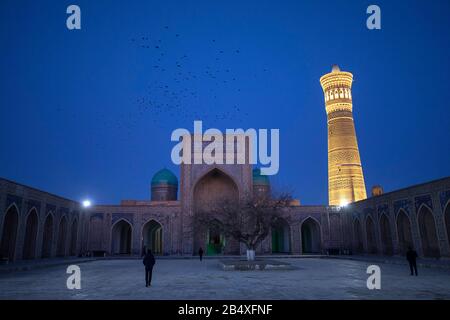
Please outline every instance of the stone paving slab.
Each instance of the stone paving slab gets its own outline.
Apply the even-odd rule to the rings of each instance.
[[[297,269],[293,270],[231,271],[221,270],[218,259],[209,259],[202,262],[192,259],[158,259],[154,269],[154,279],[151,287],[145,288],[144,269],[141,261],[136,259],[100,260],[87,263],[79,263],[81,270],[81,290],[69,290],[66,286],[66,265],[59,265],[46,268],[6,274],[0,274],[0,299],[148,299],[152,300],[165,299],[194,299],[198,300],[221,299],[439,299],[450,299],[450,271],[445,269],[419,268],[419,277],[410,277],[408,266],[392,264],[380,264],[381,272],[381,290],[369,290],[366,286],[367,277],[366,270],[371,263],[363,261],[336,259],[285,259]]]
[[[33,260],[22,260],[17,262],[6,264],[0,264],[0,273],[22,271],[30,270],[40,268],[44,268],[57,265],[64,265],[70,262],[77,263],[94,261],[99,260],[127,260],[134,259],[139,260],[143,258],[139,256],[108,256],[104,257],[84,257],[80,258],[76,257],[54,258]],[[277,259],[336,259],[353,260],[378,263],[386,263],[403,265],[407,265],[405,258],[401,256],[393,256],[389,257],[385,256],[367,255],[336,255],[338,256],[313,254],[309,255],[275,255],[258,255],[256,259],[266,259],[270,260]],[[450,269],[450,258],[430,259],[419,258],[417,263],[419,267],[440,268]],[[199,256],[185,255],[175,255],[171,256],[157,256],[157,259],[179,260],[178,259],[198,260]],[[234,255],[229,255],[225,256],[204,256],[203,260],[215,260],[219,259],[224,260],[233,260],[246,258],[244,256]]]

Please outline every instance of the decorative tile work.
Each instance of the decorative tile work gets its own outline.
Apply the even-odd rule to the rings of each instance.
[[[112,224],[113,224],[120,219],[124,219],[128,221],[132,226],[133,224],[133,213],[113,213],[112,216]]]
[[[15,203],[20,211],[21,211],[22,203],[22,198],[18,196],[8,194],[6,200],[6,204],[5,209],[7,209],[11,204]]]
[[[406,199],[401,199],[403,200],[398,200],[394,202],[394,212],[397,214],[400,209],[402,209],[409,215],[407,216],[411,216],[412,210],[412,205],[410,200]]]
[[[432,200],[430,195],[425,195],[421,196],[415,197],[415,207],[416,211],[419,209],[422,204],[424,204],[428,206],[432,211],[433,209]]]
[[[50,211],[54,213],[56,212],[56,206],[51,204],[48,204],[47,202],[46,207],[46,213],[49,213]]]
[[[440,202],[442,210],[444,210],[448,200],[450,199],[450,190],[446,190],[439,193]]]
[[[62,207],[59,209],[59,213],[62,215],[60,216],[65,215],[69,213],[69,209],[64,207]]]
[[[328,119],[328,140],[332,139],[333,143],[328,145],[328,179],[329,201],[329,205],[339,205],[343,202],[352,202],[366,199],[366,190],[353,120],[351,93],[351,87],[353,75],[347,72],[331,72],[324,75],[319,79],[325,95],[325,107]],[[341,170],[342,166],[350,166],[349,169]],[[347,117],[342,117],[343,112]]]
[[[29,212],[34,206],[37,210],[39,214],[41,203],[39,201],[33,200],[27,200],[26,203],[27,212]]]
[[[382,204],[377,207],[377,211],[379,216],[384,213],[385,214],[388,216],[389,216],[389,208],[388,204]]]
[[[345,208],[344,210],[347,212],[349,212],[350,210],[353,220],[356,218],[359,218],[360,214],[360,212],[355,210],[353,210],[350,208]]]
[[[98,213],[98,212],[96,213],[92,213],[90,217],[90,220],[97,219],[103,220],[104,214],[102,213]]]
[[[365,216],[370,215],[372,215],[373,217],[374,209],[372,208],[364,208],[363,211]]]

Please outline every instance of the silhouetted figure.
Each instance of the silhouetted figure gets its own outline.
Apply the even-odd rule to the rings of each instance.
[[[146,287],[147,287],[151,286],[152,274],[153,267],[155,263],[155,259],[153,254],[152,254],[151,250],[148,250],[143,260],[143,263],[145,267],[145,273]]]
[[[202,248],[200,247],[199,251],[198,254],[199,252],[200,261],[202,261],[203,254],[204,252]]]
[[[418,275],[417,268],[416,260],[418,256],[416,251],[414,250],[410,247],[408,247],[408,250],[406,254],[406,258],[409,264],[410,269],[412,277],[414,275],[414,272],[416,276]]]

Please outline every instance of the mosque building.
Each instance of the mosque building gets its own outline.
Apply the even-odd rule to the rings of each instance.
[[[86,209],[78,202],[0,178],[0,259],[7,260],[37,259],[61,256],[74,256],[88,252],[100,256],[130,255],[139,256],[144,245],[158,255],[194,255],[200,247],[205,249],[207,255],[237,255],[245,253],[246,248],[235,240],[226,237],[217,230],[197,230],[193,221],[195,214],[224,195],[238,201],[246,194],[269,194],[271,189],[270,179],[250,164],[180,164],[179,178],[167,168],[155,173],[151,181],[149,200],[123,200],[118,204],[95,205]],[[375,186],[367,199],[362,166],[354,127],[351,88],[353,76],[334,65],[332,71],[319,79],[324,93],[328,130],[328,183],[329,205],[303,205],[298,201],[294,201],[283,210],[283,217],[257,249],[257,254],[358,254],[403,255],[410,245],[423,257],[450,257],[450,177],[386,193],[381,186]]]

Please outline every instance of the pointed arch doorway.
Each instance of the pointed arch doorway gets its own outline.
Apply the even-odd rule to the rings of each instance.
[[[398,213],[396,221],[397,226],[397,230],[399,245],[399,253],[403,255],[406,254],[407,251],[409,247],[414,248],[412,237],[411,228],[411,223],[409,218],[405,211],[401,209]]]
[[[15,250],[17,237],[18,223],[19,216],[17,207],[13,204],[7,211],[4,218],[3,225],[2,235],[0,247],[0,254],[3,258],[7,258],[9,261],[13,261],[15,257]]]
[[[163,255],[163,229],[161,224],[155,220],[152,219],[145,224],[143,228],[142,233],[143,248],[152,250],[152,253],[158,255]]]
[[[390,226],[389,219],[386,215],[387,214],[382,214],[379,222],[380,226],[380,230],[382,245],[383,254],[385,255],[389,255],[389,256],[393,254],[393,250],[392,235]]]
[[[217,168],[214,168],[202,176],[195,184],[193,190],[194,214],[212,212],[213,208],[225,200],[239,201],[239,190],[237,185],[230,175]],[[221,230],[219,220],[216,227],[212,226],[202,226],[198,225],[194,227],[194,237],[193,254],[198,254],[199,248],[202,248],[207,255],[228,254],[239,254],[240,250],[239,242],[230,237],[225,237]]]
[[[302,254],[309,254],[320,253],[321,249],[321,245],[320,226],[317,221],[309,217],[302,223],[301,228],[302,250]]]
[[[272,253],[290,253],[290,228],[288,223],[285,219],[280,219],[275,226],[271,228],[272,242]]]
[[[112,228],[111,245],[111,253],[114,255],[127,255],[131,254],[131,249],[132,229],[131,224],[125,220],[122,219],[114,224]]]
[[[53,216],[50,212],[46,217],[43,229],[42,253],[41,258],[46,258],[51,257],[52,253],[53,231],[54,226],[53,225]]]
[[[26,224],[24,244],[23,251],[23,259],[34,259],[36,251],[36,245],[38,225],[38,215],[36,209],[32,209],[29,213],[26,220]]]
[[[433,257],[437,258],[440,257],[440,253],[437,234],[436,230],[435,221],[432,211],[426,206],[422,206],[419,211],[418,216],[420,234],[422,246],[423,254],[426,257]]]
[[[206,243],[206,254],[209,255],[216,255],[221,254],[223,253],[223,249],[225,246],[225,238],[220,229],[220,222],[216,221],[216,226],[212,226],[208,229]]]

